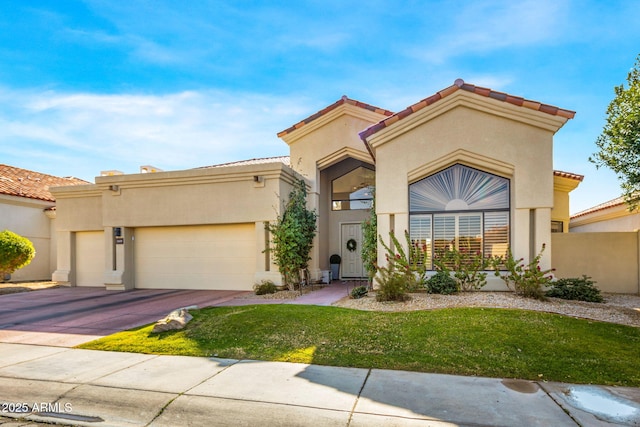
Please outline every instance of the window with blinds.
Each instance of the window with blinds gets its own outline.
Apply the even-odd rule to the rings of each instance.
[[[509,199],[509,180],[458,164],[410,185],[410,238],[413,245],[423,249],[420,262],[426,265],[428,269],[433,269],[433,256],[441,251],[454,249],[471,253],[481,253],[486,256],[505,255],[509,244]]]

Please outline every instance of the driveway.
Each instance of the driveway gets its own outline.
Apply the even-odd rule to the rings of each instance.
[[[248,292],[238,291],[193,290],[154,290],[108,291],[98,288],[61,287],[31,292],[24,292],[0,296],[0,342],[70,347],[102,337],[113,333],[153,322],[165,316],[174,309],[193,305],[203,307],[221,304]]]

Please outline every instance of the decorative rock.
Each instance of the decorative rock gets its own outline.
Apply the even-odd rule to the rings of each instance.
[[[187,308],[182,308],[173,311],[164,318],[157,321],[153,328],[151,332],[154,333],[158,333],[173,330],[178,330],[183,329],[190,320],[194,317],[188,312]]]

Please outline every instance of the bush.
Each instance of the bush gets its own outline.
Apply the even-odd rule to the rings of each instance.
[[[353,299],[359,299],[367,295],[368,291],[366,286],[358,286],[353,288],[349,296]]]
[[[277,288],[276,286],[272,281],[268,280],[264,280],[259,284],[254,285],[254,290],[256,295],[260,295],[273,294],[277,292]]]
[[[11,274],[15,271],[28,265],[35,256],[35,250],[31,241],[17,234],[7,230],[0,232],[0,277]]]
[[[516,294],[526,297],[541,300],[545,299],[544,288],[548,286],[552,283],[553,278],[550,274],[554,269],[542,270],[539,264],[540,260],[545,249],[544,243],[540,252],[528,265],[525,265],[522,258],[515,260],[509,247],[506,257],[495,257],[490,260],[491,264],[495,271],[495,275],[501,278],[505,283],[509,289],[513,289]],[[502,268],[506,269],[506,273],[500,273]]]
[[[570,300],[575,300],[598,303],[603,302],[603,298],[600,293],[600,290],[595,286],[595,282],[590,279],[592,278],[584,275],[580,278],[566,278],[560,279],[553,283],[550,289],[546,292],[546,296]]]
[[[438,271],[435,275],[429,278],[427,282],[427,288],[429,293],[434,294],[439,294],[448,295],[457,293],[459,291],[456,280],[452,278],[448,272],[442,271]]]
[[[466,292],[479,290],[485,286],[487,273],[483,271],[488,268],[490,264],[489,260],[484,257],[482,253],[466,249],[450,249],[437,251],[433,261],[437,270],[446,273],[453,272],[453,279],[456,283],[457,290]]]
[[[383,267],[379,269],[379,275],[378,279],[379,287],[376,293],[376,300],[381,302],[384,301],[405,301],[411,298],[407,293],[407,275]]]

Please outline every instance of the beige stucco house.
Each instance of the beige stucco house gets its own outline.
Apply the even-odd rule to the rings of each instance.
[[[346,243],[352,240],[361,248],[361,222],[367,218],[375,186],[379,233],[387,240],[391,231],[400,234],[407,230],[415,243],[428,246],[431,252],[440,245],[467,242],[486,254],[502,254],[510,245],[517,257],[531,258],[547,243],[543,265],[550,265],[552,221],[562,223],[561,231],[568,231],[568,193],[580,183],[582,176],[553,170],[553,136],[575,112],[468,84],[459,79],[451,86],[397,113],[344,97],[277,135],[289,146],[289,156],[247,161],[188,170],[124,175],[111,173],[96,178],[95,184],[53,189],[58,202],[57,237],[58,267],[52,278],[81,286],[105,286],[110,289],[157,288],[222,289],[251,289],[255,282],[267,278],[280,282],[280,276],[267,249],[269,237],[264,225],[276,220],[282,206],[278,196],[286,197],[296,179],[305,178],[309,189],[308,206],[318,212],[318,230],[309,271],[315,279],[330,269],[329,257],[333,254],[341,255],[341,278],[365,277],[359,250],[349,250]],[[491,282],[487,289],[502,288],[501,281]],[[384,251],[379,245],[379,259],[384,261]]]
[[[640,230],[640,214],[637,209],[629,212],[628,206],[622,196],[577,213],[571,217],[570,228],[570,232],[627,232]]]
[[[55,212],[55,199],[49,191],[50,186],[88,184],[85,181],[70,177],[57,177],[8,165],[0,164],[0,231],[8,230],[27,238],[33,243],[36,251],[36,256],[29,265],[11,274],[11,282],[22,281],[50,280],[52,275],[56,268]]]

